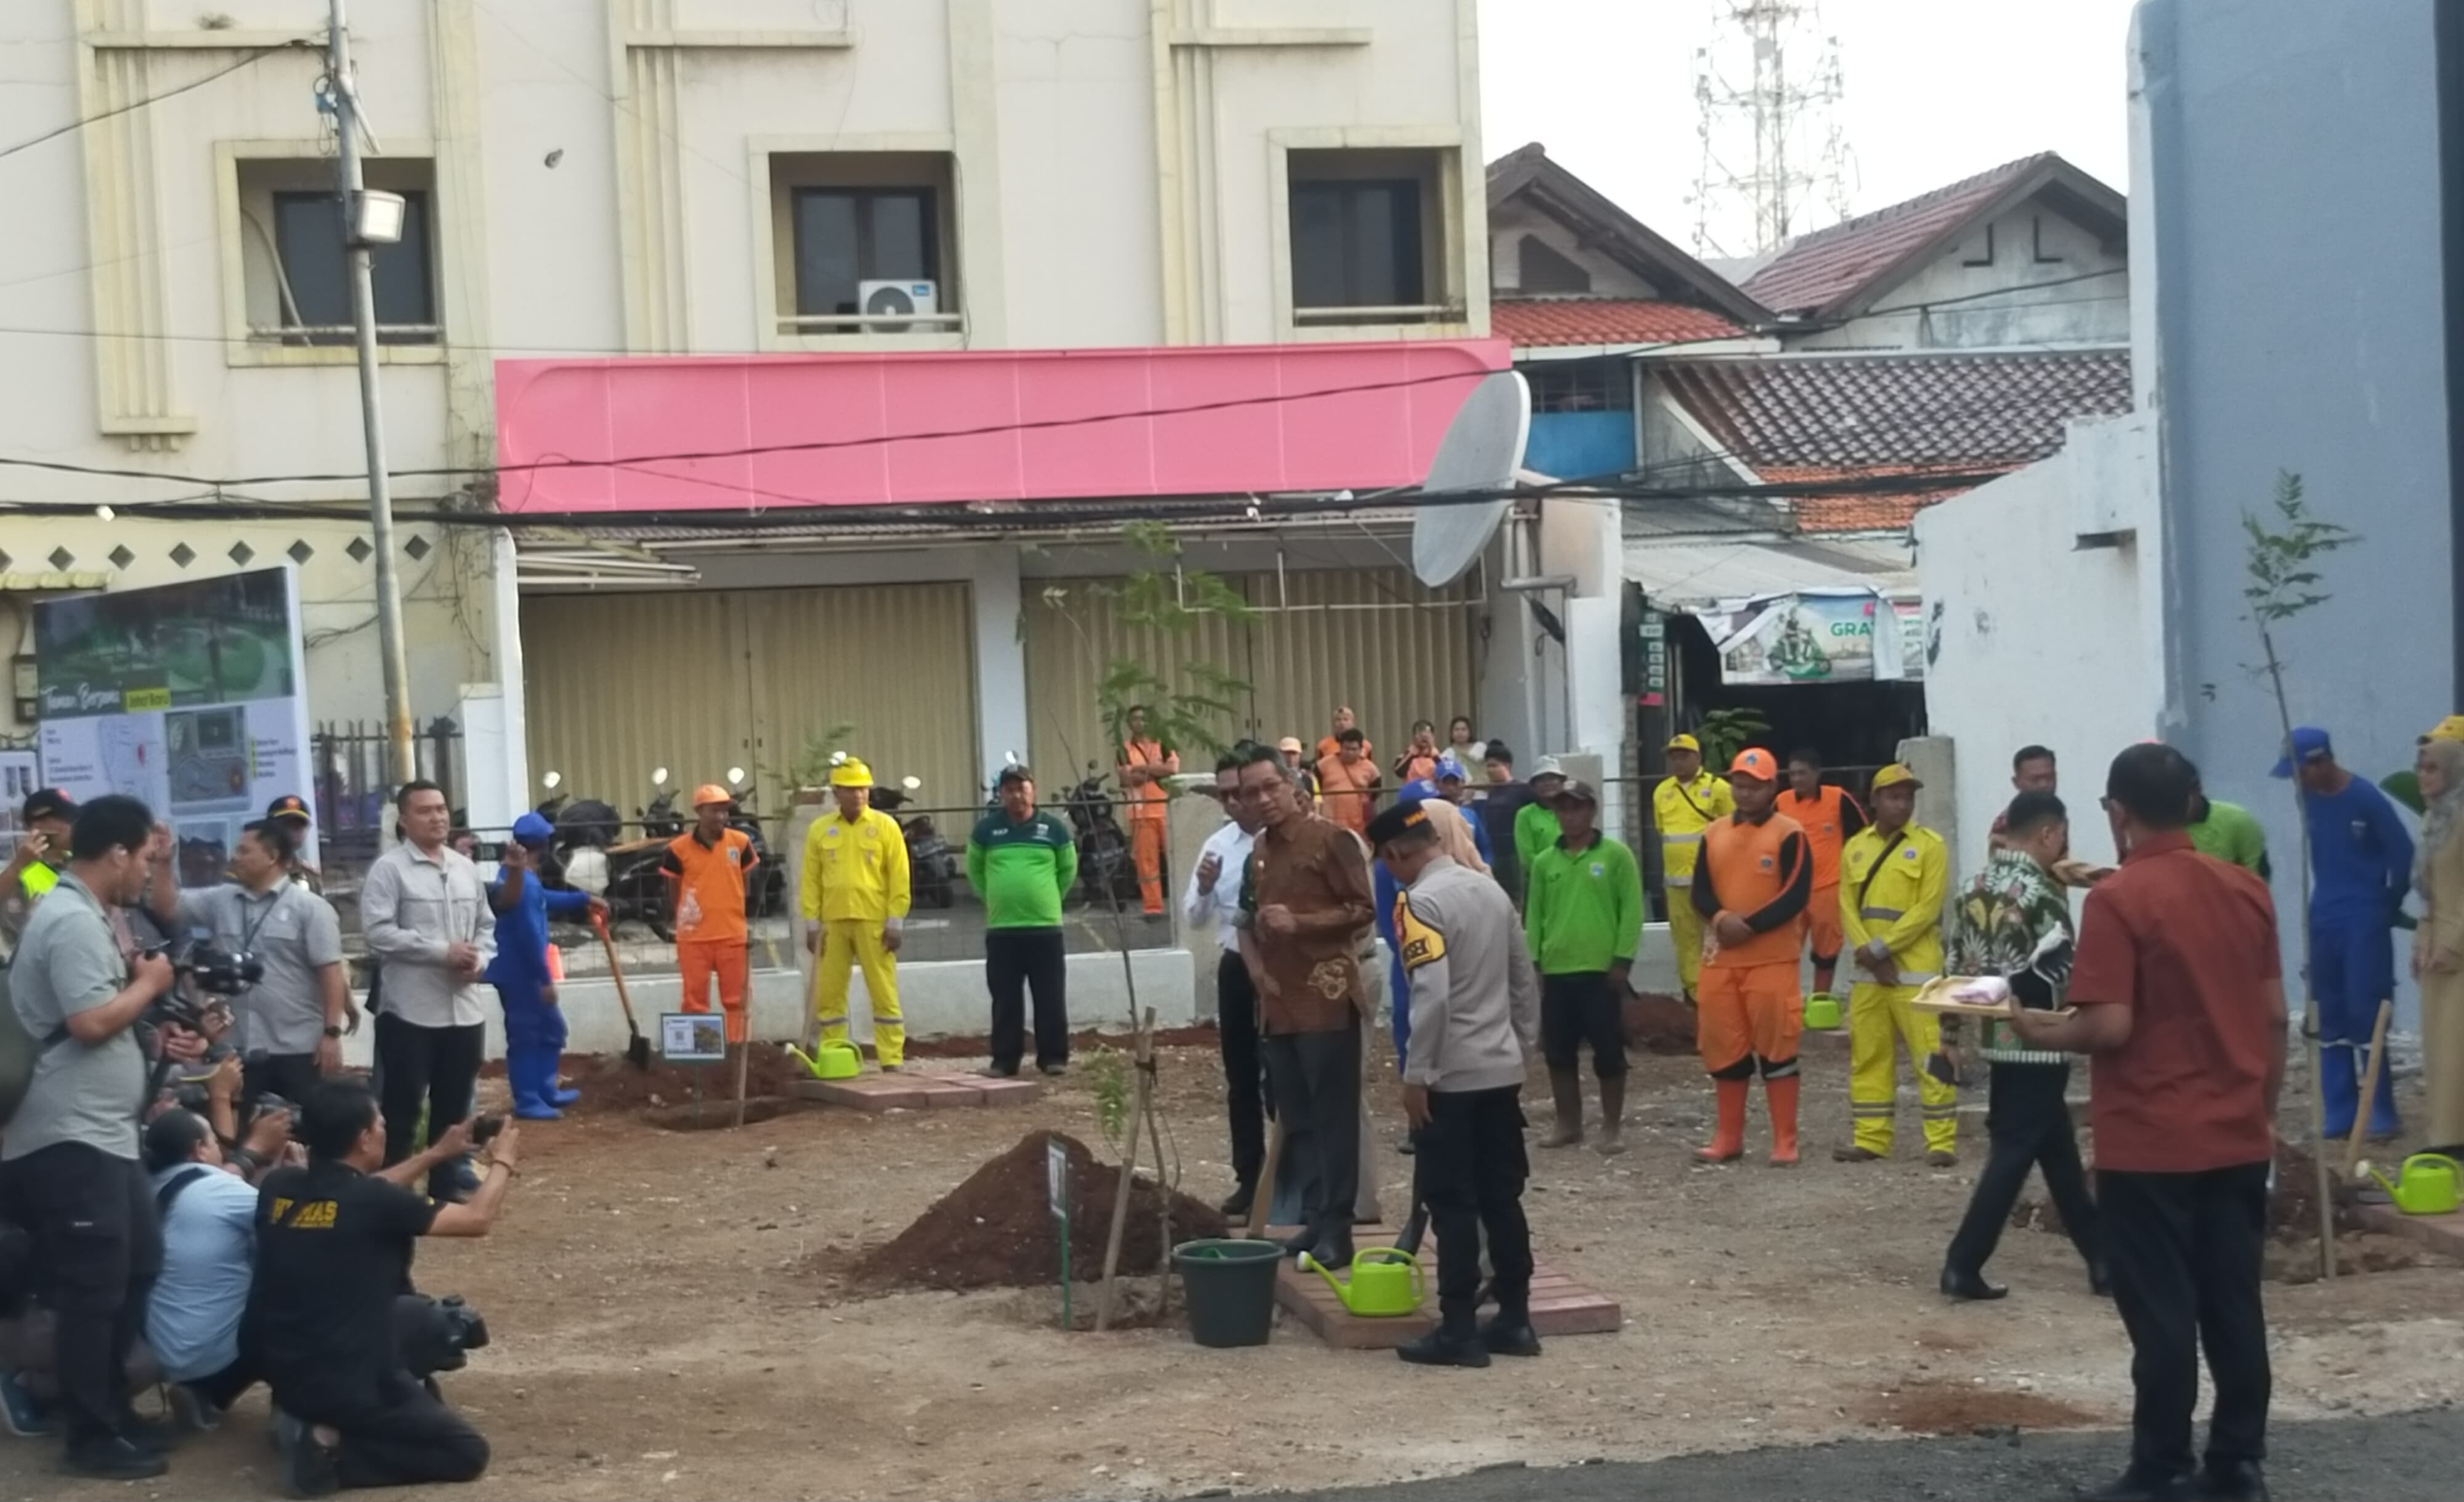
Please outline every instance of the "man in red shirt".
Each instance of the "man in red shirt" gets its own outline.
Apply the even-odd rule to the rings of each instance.
[[[2276,1113],[2285,1066],[2287,1022],[2275,914],[2267,886],[2248,871],[2195,853],[2186,832],[2196,774],[2179,751],[2157,743],[2131,746],[2113,761],[2104,802],[2123,865],[2088,893],[2068,992],[2069,1013],[2013,1009],[2012,1027],[2033,1047],[2098,1055],[2090,1084],[2101,1230],[2119,1309],[2134,1346],[2135,1415],[2130,1467],[2099,1499],[2264,1498],[2261,1469],[2271,1382],[2260,1278]],[[2216,1392],[2203,1473],[2193,1477],[2191,1442],[2202,1344]]]

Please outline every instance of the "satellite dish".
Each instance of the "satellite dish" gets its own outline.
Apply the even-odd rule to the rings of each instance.
[[[1424,495],[1493,491],[1510,485],[1524,459],[1529,431],[1529,392],[1521,373],[1507,371],[1490,374],[1476,386],[1449,424],[1420,490]],[[1413,536],[1413,570],[1423,584],[1436,589],[1454,582],[1471,567],[1503,520],[1512,502],[1504,498],[1478,502],[1422,505],[1417,509]]]

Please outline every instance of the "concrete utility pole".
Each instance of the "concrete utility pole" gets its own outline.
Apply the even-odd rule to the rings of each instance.
[[[329,0],[328,87],[336,117],[341,224],[344,239],[356,339],[377,599],[377,617],[390,752],[390,777],[396,788],[417,776],[381,396],[372,274],[372,245],[400,240],[402,202],[370,204],[363,185],[359,102],[351,66],[343,0]]]

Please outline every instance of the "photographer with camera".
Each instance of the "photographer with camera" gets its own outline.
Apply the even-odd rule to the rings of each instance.
[[[239,1052],[246,1062],[241,1092],[243,1106],[268,1091],[292,1101],[301,1099],[318,1078],[340,1071],[341,1042],[349,1014],[349,989],[343,967],[339,916],[328,902],[289,879],[295,847],[284,824],[269,819],[247,823],[230,856],[230,882],[183,894],[165,881],[155,883],[155,913],[176,933],[189,934],[261,967],[261,976],[236,1002]]]
[[[130,1406],[124,1361],[141,1330],[163,1250],[154,1198],[139,1165],[139,1124],[153,1078],[138,1025],[173,985],[173,966],[157,953],[127,954],[115,928],[116,910],[143,900],[165,844],[144,803],[109,795],[82,806],[70,832],[68,868],[29,916],[10,972],[12,1005],[37,1054],[25,1093],[0,1138],[0,1202],[9,1219],[33,1232],[56,1316],[54,1371],[59,1385],[69,1469],[102,1478],[140,1479],[165,1472],[159,1438],[138,1420]],[[161,1046],[176,1056],[195,1057],[205,1039],[166,1025]]]
[[[244,1157],[227,1156],[214,1127],[191,1111],[173,1107],[146,1124],[143,1155],[163,1230],[164,1262],[149,1302],[143,1332],[170,1389],[172,1408],[186,1427],[215,1428],[220,1411],[254,1380],[240,1352],[240,1325],[252,1283],[257,1193],[246,1167],[253,1163],[260,1179],[286,1144],[291,1124],[287,1110],[264,1110],[252,1124]],[[237,1076],[236,1060],[228,1060],[230,1076]],[[228,1085],[218,1095],[228,1102]]]
[[[375,860],[364,877],[361,899],[362,927],[368,949],[381,962],[381,1004],[376,1022],[375,1047],[387,1137],[386,1162],[398,1164],[411,1156],[424,1102],[429,1123],[458,1122],[469,1116],[484,1049],[486,1010],[476,986],[495,953],[495,919],[476,865],[447,843],[452,821],[445,795],[433,781],[412,781],[399,790],[396,805],[403,841]],[[429,1177],[429,1193],[439,1200],[461,1199],[466,1191],[456,1163],[444,1163]]]
[[[274,1171],[258,1192],[256,1268],[243,1333],[243,1350],[271,1384],[289,1485],[297,1496],[320,1496],[338,1489],[474,1481],[488,1465],[488,1443],[414,1369],[454,1365],[460,1349],[486,1343],[485,1327],[455,1303],[407,1305],[415,1240],[423,1236],[480,1236],[490,1230],[517,1170],[517,1128],[486,1121],[453,1125],[425,1151],[386,1169],[387,1132],[375,1097],[355,1081],[328,1078],[309,1091],[293,1130],[310,1155],[307,1167]],[[435,1203],[407,1186],[474,1146],[482,1148],[483,1182],[467,1204]],[[425,1339],[406,1327],[428,1324]]]

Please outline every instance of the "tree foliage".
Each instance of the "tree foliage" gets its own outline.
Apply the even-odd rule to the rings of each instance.
[[[2358,534],[2341,525],[2317,519],[2307,508],[2301,477],[2290,471],[2279,471],[2276,482],[2271,521],[2247,512],[2242,518],[2248,541],[2245,599],[2263,633],[2275,624],[2291,620],[2332,598],[2323,589],[2323,577],[2314,565],[2319,558],[2361,541]]]

